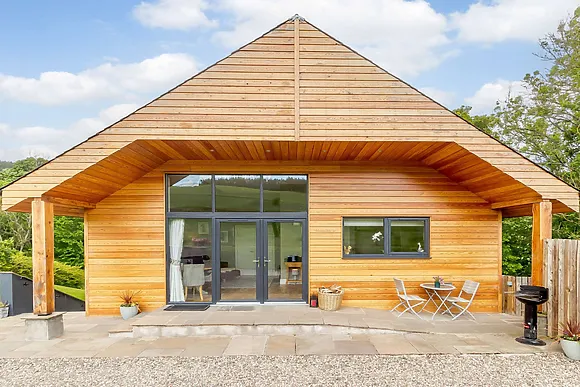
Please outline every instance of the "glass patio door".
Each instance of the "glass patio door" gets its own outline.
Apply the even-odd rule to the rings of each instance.
[[[258,240],[259,232],[258,221],[230,220],[218,220],[218,232],[215,237],[218,243],[218,261],[214,265],[219,268],[220,301],[260,301],[259,286],[261,282],[261,264]]]
[[[304,272],[306,265],[304,254],[304,221],[298,220],[264,220],[263,232],[264,254],[263,276],[264,282],[264,300],[269,301],[299,301],[303,299],[303,277],[307,278]]]

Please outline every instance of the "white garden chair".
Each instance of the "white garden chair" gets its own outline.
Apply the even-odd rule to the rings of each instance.
[[[402,305],[405,309],[396,316],[399,317],[405,313],[405,312],[409,311],[416,315],[419,319],[423,319],[421,317],[414,309],[415,308],[422,305],[426,303],[427,300],[419,296],[411,295],[407,295],[406,289],[403,281],[397,278],[393,278],[395,284],[398,297],[400,302],[390,311],[394,311]]]
[[[468,309],[472,303],[480,284],[480,283],[470,280],[466,280],[463,285],[462,289],[457,297],[448,297],[445,304],[448,304],[448,310],[443,313],[450,313],[452,317],[452,321],[456,319],[464,313],[468,314],[475,320],[474,316]],[[453,307],[457,308],[460,312],[455,316],[451,311]],[[464,304],[466,306],[461,306],[460,304]]]

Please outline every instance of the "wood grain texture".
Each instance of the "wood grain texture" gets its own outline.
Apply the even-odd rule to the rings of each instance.
[[[562,334],[562,325],[567,321],[580,321],[580,240],[545,239],[543,243],[544,247],[544,257],[543,286],[548,288],[550,297],[545,305],[547,320],[548,335],[554,337]]]
[[[96,203],[171,159],[286,160],[306,158],[316,160],[376,160],[386,150],[400,158],[419,159],[491,203],[501,202],[504,217],[531,215],[531,203],[543,199],[552,201],[554,212],[577,211],[579,207],[577,191],[461,119],[443,107],[305,21],[287,21],[110,127],[3,190],[2,209],[16,211],[30,211],[30,199],[47,194],[52,197],[81,202]],[[56,214],[74,211],[82,216],[83,207],[55,206]],[[288,153],[275,151],[288,148]]]
[[[33,313],[37,315],[48,315],[54,312],[55,308],[54,279],[54,211],[53,204],[37,198],[32,201],[32,255],[33,277]]]
[[[226,160],[171,160],[98,203],[96,208],[85,210],[88,234],[86,266],[89,274],[87,280],[88,314],[118,314],[118,293],[125,289],[143,290],[140,302],[145,311],[156,308],[166,303],[166,274],[163,175],[167,173],[309,173],[309,274],[311,291],[324,284],[340,283],[346,288],[345,305],[381,308],[394,307],[396,296],[392,280],[393,276],[402,277],[414,294],[423,294],[417,284],[430,281],[433,275],[441,275],[459,287],[465,279],[473,279],[482,283],[473,308],[479,311],[498,311],[501,306],[498,268],[501,264],[501,249],[499,241],[500,219],[496,210],[492,210],[487,202],[435,170],[416,162],[380,162],[358,161],[328,162],[302,161],[240,161],[234,164]],[[343,216],[427,216],[431,218],[431,259],[342,259],[341,220]]]
[[[457,117],[447,110],[308,23],[295,20],[284,23],[126,118],[3,190],[3,210],[30,211],[30,198],[44,195],[78,203],[79,207],[55,206],[56,213],[82,215],[82,202],[95,203],[129,184],[170,159],[190,159],[271,160],[304,159],[305,152],[314,151],[307,159],[332,160],[376,160],[385,149],[413,159],[420,155],[422,161],[490,202],[500,201],[506,217],[531,215],[531,203],[540,199],[553,200],[555,213],[578,210],[578,192]],[[265,148],[274,143],[278,149],[290,148],[287,154],[266,153]],[[446,143],[445,148],[434,145]]]
[[[532,204],[532,271],[531,276],[533,285],[542,286],[543,282],[544,258],[544,240],[552,238],[552,203],[547,201]]]

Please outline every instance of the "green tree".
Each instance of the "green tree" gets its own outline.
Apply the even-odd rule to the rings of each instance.
[[[31,223],[30,215],[25,213],[5,212],[0,210],[0,240],[11,238],[16,249],[20,251],[29,251],[31,247]],[[30,157],[25,159],[14,162],[12,167],[0,170],[0,188],[12,182],[45,163],[47,159]]]
[[[500,139],[513,147],[549,171],[576,188],[580,188],[580,8],[577,8],[573,16],[561,22],[555,33],[549,34],[540,41],[541,53],[536,55],[551,66],[547,69],[527,74],[522,81],[525,91],[523,95],[511,97],[496,107],[495,114],[498,120],[498,134]],[[577,213],[554,215],[554,238],[580,239],[580,221]]]
[[[55,246],[55,259],[74,266],[83,267],[84,257],[83,238],[83,220],[77,218],[56,216],[54,224]],[[32,235],[31,230],[30,215],[26,213],[17,213],[0,211],[0,240],[4,240],[11,239],[15,249],[22,252],[28,252],[31,248],[31,239]],[[46,162],[46,159],[30,157],[25,159],[14,162],[11,168],[0,170],[0,186],[4,186],[23,176]]]
[[[56,216],[54,222],[55,244],[54,248],[55,252],[55,259],[72,266],[84,267],[84,226],[83,219],[79,218],[63,216]]]
[[[454,110],[457,115],[469,122],[478,128],[486,133],[495,137],[496,135],[495,131],[497,128],[498,123],[498,119],[495,115],[491,114],[487,115],[471,115],[472,106],[463,105],[459,108]]]

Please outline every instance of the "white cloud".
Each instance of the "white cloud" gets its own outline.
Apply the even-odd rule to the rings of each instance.
[[[473,107],[473,112],[477,114],[486,114],[491,112],[495,107],[498,101],[502,102],[506,99],[508,95],[516,96],[525,94],[525,89],[521,81],[509,81],[500,79],[494,82],[484,84],[474,95],[465,99],[466,104]]]
[[[133,9],[133,16],[145,26],[170,29],[187,30],[198,27],[216,27],[218,24],[217,20],[209,19],[204,12],[208,7],[207,1],[201,0],[160,0],[152,2],[142,2]]]
[[[370,0],[357,2],[355,7],[351,0],[322,0],[318,1],[304,0],[287,1],[257,0],[220,0],[218,8],[233,15],[233,22],[230,29],[217,32],[213,38],[223,45],[232,48],[245,44],[271,28],[275,23],[280,22],[292,15],[298,13],[325,31],[351,46],[386,69],[398,75],[415,75],[421,72],[435,67],[456,51],[448,48],[449,40],[446,36],[446,19],[444,15],[436,12],[426,1],[420,0],[409,1],[399,0]]]
[[[453,106],[455,99],[455,93],[442,90],[432,87],[424,87],[419,89],[423,93],[444,106],[450,108]]]
[[[149,16],[147,20],[139,19],[145,26],[159,26],[181,30],[198,26],[193,17],[186,16],[193,13],[203,20],[210,20],[206,14],[210,11],[221,14],[228,23],[213,35],[215,41],[228,48],[237,48],[249,42],[291,16],[297,13],[316,24],[329,33],[344,41],[388,70],[398,75],[414,75],[437,66],[448,57],[457,53],[457,50],[449,47],[450,40],[446,37],[447,25],[446,16],[437,12],[424,0],[368,0],[355,3],[350,0],[217,0],[210,2],[172,0],[158,0],[157,2],[143,3],[134,9],[137,14],[145,5]],[[157,20],[155,25],[149,20]]]
[[[66,72],[44,72],[37,78],[27,78],[0,74],[0,97],[25,102],[46,105],[61,105],[99,99],[112,98],[134,99],[138,94],[167,89],[192,76],[196,73],[197,67],[196,61],[190,56],[186,54],[163,54],[156,57],[150,58],[137,63],[123,64],[106,63],[97,67],[85,70],[77,74]]]
[[[466,12],[457,12],[450,15],[451,29],[458,29],[458,39],[470,42],[495,43],[511,39],[535,41],[549,32],[554,31],[558,24],[568,13],[572,13],[576,7],[580,5],[580,0],[494,0],[490,2],[481,0],[471,5]]]
[[[15,160],[33,155],[48,158],[52,158],[75,145],[85,140],[89,137],[137,109],[140,105],[134,104],[117,104],[103,110],[95,117],[81,119],[62,129],[42,126],[33,126],[17,128],[12,128],[8,125],[0,123],[0,133],[3,137],[3,143],[0,149],[0,160]]]

